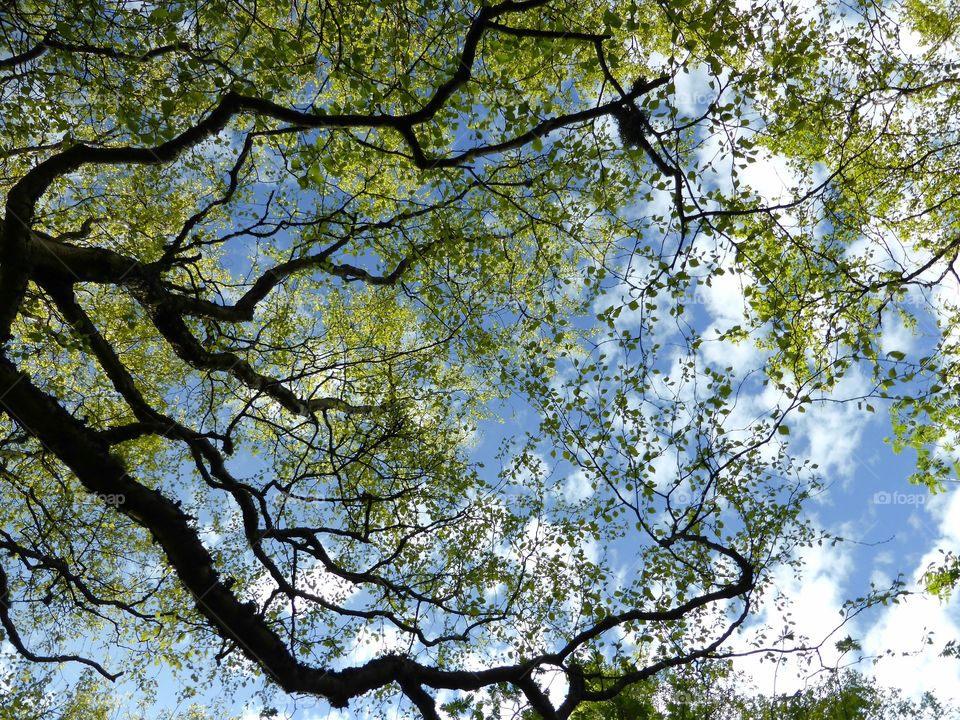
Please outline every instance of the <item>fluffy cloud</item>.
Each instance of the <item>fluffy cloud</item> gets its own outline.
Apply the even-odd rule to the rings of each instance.
[[[782,645],[770,641],[766,647],[781,649],[822,643],[821,656],[824,663],[829,664],[838,660],[839,654],[833,644],[851,631],[850,626],[838,630],[843,620],[839,613],[845,598],[842,584],[851,571],[852,563],[849,550],[843,546],[822,545],[804,549],[797,554],[803,565],[802,573],[798,574],[790,567],[782,566],[775,571],[773,581],[776,590],[786,601],[782,604],[775,603],[772,594],[762,606],[750,629],[756,630],[760,625],[770,628],[768,637],[775,638],[777,633],[792,626],[796,636]],[[804,687],[810,669],[801,655],[785,654],[775,662],[765,661],[755,654],[736,660],[736,668],[744,672],[753,679],[755,685],[764,693],[791,693]],[[736,650],[746,651],[752,648],[742,643]]]
[[[960,600],[956,595],[947,602],[920,593],[908,597],[899,604],[887,607],[867,633],[864,642],[864,652],[876,655],[892,652],[871,670],[882,684],[900,688],[908,695],[917,696],[926,691],[932,691],[942,700],[960,701],[960,662],[940,657],[939,653],[946,641],[960,638]],[[913,580],[917,590],[923,572],[940,558],[939,549],[960,552],[960,489],[935,499],[929,505],[930,513],[938,524],[939,536],[913,569]],[[925,644],[925,638],[932,633],[932,644]]]

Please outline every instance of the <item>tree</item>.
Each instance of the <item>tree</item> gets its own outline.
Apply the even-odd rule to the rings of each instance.
[[[658,681],[634,685],[612,700],[582,707],[571,716],[577,720],[762,720],[786,719],[813,720],[914,720],[957,717],[957,708],[941,702],[930,691],[917,700],[903,698],[899,691],[884,687],[854,670],[833,670],[814,677],[804,688],[793,693],[764,694],[751,687],[749,679],[722,667],[701,670],[697,673],[673,671]]]
[[[56,682],[51,674],[39,674],[35,672],[38,668],[20,659],[2,656],[4,667],[0,676],[0,699],[0,720],[121,720],[142,720],[147,716],[141,713],[121,712],[119,700],[105,687],[105,682],[91,671],[87,670],[65,688],[63,682]],[[208,720],[210,716],[204,708],[196,705],[180,707],[172,711],[148,716],[163,720]],[[216,717],[229,717],[221,713]]]
[[[107,677],[142,674],[151,661],[205,676],[264,677],[281,692],[325,697],[333,706],[384,701],[427,718],[514,705],[545,718],[567,718],[584,701],[602,701],[667,669],[721,655],[778,564],[814,536],[796,517],[816,475],[787,453],[788,415],[812,402],[861,357],[883,366],[874,317],[922,274],[863,269],[845,254],[868,193],[865,172],[914,184],[942,160],[929,132],[910,141],[929,152],[917,167],[884,163],[901,148],[866,109],[882,111],[887,96],[859,91],[873,82],[910,102],[936,94],[929,75],[871,61],[886,46],[850,31],[835,11],[701,2],[342,3],[335,6],[263,2],[94,3],[21,2],[0,16],[3,216],[0,232],[0,406],[3,413],[0,621],[8,641],[30,662],[79,662]],[[748,289],[744,320],[708,337],[688,319],[697,292],[734,274]],[[797,160],[797,198],[771,206],[737,177],[764,152],[784,152]],[[527,411],[537,427],[508,437],[496,459],[474,452],[475,433],[499,414]],[[745,372],[703,352],[706,344],[747,339],[766,345],[761,374]],[[894,20],[862,8],[863,22],[886,31],[899,21],[931,34],[928,6],[911,5]],[[735,404],[768,381],[779,399],[744,426]],[[705,74],[704,98],[683,97],[678,88],[689,70]],[[601,689],[586,662],[598,652],[617,670]],[[804,228],[832,222],[826,236],[794,234],[781,222],[788,211]],[[617,546],[637,555],[624,577],[610,567]],[[945,193],[923,222],[940,223],[953,194]],[[813,160],[829,166],[828,181],[816,180]],[[937,263],[952,258],[950,244],[934,250]]]
[[[110,701],[89,675],[82,677],[76,684],[69,695],[63,694],[54,694],[49,691],[50,677],[37,678],[32,675],[29,668],[17,668],[17,673],[13,672],[5,673],[3,679],[3,703],[0,709],[0,717],[4,720],[43,720],[47,718],[55,718],[59,720],[80,720],[84,718],[95,720],[109,720]]]

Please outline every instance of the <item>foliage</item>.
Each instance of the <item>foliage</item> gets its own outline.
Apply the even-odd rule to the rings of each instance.
[[[672,672],[661,678],[632,686],[611,700],[582,706],[571,717],[576,720],[916,720],[959,717],[960,709],[940,702],[932,692],[925,693],[919,700],[904,699],[897,690],[883,687],[876,681],[852,670],[826,671],[812,679],[804,688],[795,692],[771,695],[758,692],[739,674],[714,668],[693,673]]]
[[[24,1],[0,13],[0,181],[4,198],[0,243],[0,475],[3,504],[0,620],[8,640],[27,661],[82,664],[111,679],[122,670],[143,685],[154,662],[178,670],[185,686],[213,679],[242,685],[257,675],[280,692],[325,698],[333,706],[386,703],[410,714],[484,717],[502,706],[558,719],[672,668],[719,656],[769,584],[770,570],[816,539],[796,518],[817,479],[814,467],[791,456],[789,417],[834,391],[844,374],[867,365],[876,377],[867,397],[893,398],[895,443],[919,450],[918,478],[934,488],[949,470],[957,419],[955,304],[937,305],[943,331],[922,360],[883,347],[882,328],[892,315],[920,324],[924,311],[908,304],[948,280],[956,253],[956,12],[934,4],[874,5],[508,0],[495,4],[430,0],[326,3]],[[743,179],[759,161],[776,157],[794,174],[788,198],[765,199]],[[716,286],[738,288],[727,324],[703,329],[696,297]],[[601,691],[582,667],[599,652],[617,671]],[[536,419],[489,450],[497,417]],[[740,368],[725,352],[759,344],[758,367]],[[901,30],[922,38],[917,52],[899,48]],[[564,688],[559,703],[545,691],[557,676]]]
[[[206,709],[194,704],[147,715],[141,712],[121,711],[120,704],[103,679],[97,677],[90,671],[83,672],[67,686],[62,682],[55,681],[52,674],[37,674],[38,668],[15,658],[2,655],[3,668],[0,678],[0,720],[144,720],[149,717],[159,720],[207,720],[211,717]],[[228,718],[222,712],[217,717]]]
[[[939,701],[934,693],[926,692],[918,701],[903,697],[898,690],[883,687],[874,680],[852,670],[824,671],[810,680],[804,688],[793,693],[765,694],[757,691],[744,676],[721,666],[689,671],[673,671],[662,677],[634,685],[612,699],[581,706],[571,717],[575,720],[882,720],[916,720],[959,717],[960,709]]]

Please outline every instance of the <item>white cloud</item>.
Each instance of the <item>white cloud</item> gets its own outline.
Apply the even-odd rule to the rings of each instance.
[[[794,195],[792,189],[796,187],[799,179],[797,173],[790,167],[786,158],[780,155],[775,155],[760,147],[757,156],[757,161],[749,164],[739,172],[740,181],[749,186],[768,204],[777,204],[791,199]]]
[[[595,490],[589,478],[583,470],[578,468],[564,479],[562,491],[564,497],[567,502],[572,503],[587,499],[593,495]]]
[[[880,337],[880,349],[883,354],[893,351],[897,351],[909,354],[914,350],[917,344],[917,336],[915,332],[904,325],[899,315],[888,313],[884,315]]]
[[[770,596],[765,600],[751,626],[765,625],[773,631],[769,637],[791,625],[798,636],[782,647],[786,648],[798,646],[803,635],[814,645],[824,640],[821,655],[826,664],[837,661],[839,654],[833,643],[845,636],[852,628],[846,627],[836,632],[842,621],[839,612],[844,603],[843,582],[852,570],[852,563],[849,550],[840,545],[832,546],[824,545],[803,549],[797,556],[803,560],[802,574],[796,574],[791,567],[782,566],[774,571],[773,585],[787,600],[785,607],[777,607]],[[809,670],[801,655],[784,654],[776,663],[762,660],[757,655],[736,659],[735,668],[744,671],[763,693],[791,693],[804,687]],[[738,650],[748,650],[747,646],[742,644]]]
[[[742,378],[747,372],[762,367],[765,353],[759,349],[752,338],[748,338],[741,342],[734,343],[729,340],[716,340],[717,337],[738,325],[748,327],[747,310],[743,287],[750,282],[742,273],[727,272],[711,279],[711,285],[701,284],[696,290],[696,300],[702,303],[707,312],[711,314],[711,322],[703,332],[704,343],[700,346],[702,355],[707,362],[722,367],[733,367],[736,374]]]
[[[674,75],[675,91],[673,95],[677,108],[681,114],[689,116],[696,116],[702,113],[705,107],[717,98],[717,91],[709,87],[710,76],[706,65],[699,65],[688,68],[689,72],[681,72]]]
[[[945,603],[921,592],[883,610],[878,620],[868,631],[864,640],[864,651],[877,656],[893,650],[893,656],[884,658],[871,671],[881,684],[899,688],[908,695],[918,696],[925,691],[933,690],[939,699],[960,702],[960,662],[940,657],[939,652],[948,640],[960,639],[960,598],[956,595]],[[960,551],[960,490],[956,490],[949,495],[938,498],[928,506],[931,513],[939,519],[939,536],[914,568],[913,579],[917,591],[924,570],[940,558],[939,549]],[[933,643],[927,646],[923,641],[928,633],[933,633]]]

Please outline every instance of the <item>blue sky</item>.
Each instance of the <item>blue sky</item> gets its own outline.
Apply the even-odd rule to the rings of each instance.
[[[849,634],[861,642],[864,656],[883,656],[878,664],[863,663],[860,669],[912,695],[932,689],[943,699],[960,700],[960,661],[938,657],[945,642],[960,637],[960,600],[944,602],[917,592],[895,605],[873,608],[837,631],[844,601],[867,593],[872,583],[882,588],[901,575],[911,590],[920,590],[917,581],[941,550],[960,551],[960,489],[951,486],[937,496],[906,482],[914,467],[912,450],[896,455],[885,440],[891,434],[887,409],[881,401],[874,401],[875,414],[851,402],[826,401],[790,418],[790,455],[818,463],[826,487],[806,504],[806,516],[812,524],[844,540],[803,549],[798,555],[805,561],[801,574],[785,566],[775,573],[776,587],[787,598],[795,630],[815,644],[823,641],[822,658],[825,664],[853,662],[857,652],[840,656],[833,643]],[[687,319],[707,337],[742,320],[744,278],[730,272],[707,287],[700,287],[688,302]],[[787,655],[778,664],[762,663],[754,656],[742,658],[736,665],[753,677],[757,688],[766,692],[790,692],[801,686],[811,670],[796,656]],[[536,415],[529,407],[517,406],[502,423],[484,423],[477,436],[476,456],[495,469],[494,455],[503,436],[536,429]],[[742,343],[706,342],[700,351],[703,361],[719,367],[734,366],[741,377],[763,364],[764,354],[749,340]],[[785,159],[768,155],[743,174],[746,182],[772,203],[784,196],[793,180]],[[712,99],[705,72],[695,71],[677,78],[676,100],[681,111],[693,115]],[[915,351],[938,332],[932,318],[922,318],[916,335],[893,322],[885,326],[884,350]],[[774,391],[748,383],[738,403],[737,418],[746,427],[778,401]],[[346,718],[350,714],[330,710],[322,700],[306,699],[288,703],[286,716],[303,720]],[[856,397],[871,387],[869,376],[856,370],[849,373],[837,389],[835,398]],[[233,696],[232,708],[251,720],[259,716],[259,703],[242,690]],[[770,602],[756,611],[754,623],[779,627],[785,622],[781,609]],[[622,304],[627,289],[614,285],[594,306],[599,313],[608,304]],[[652,204],[634,211],[670,213],[670,193],[662,193]],[[232,704],[215,688],[197,699],[221,708]],[[175,685],[167,672],[157,670],[158,683],[164,695]],[[572,495],[587,492],[572,475],[563,485]],[[378,650],[376,638],[371,646],[353,653],[349,660],[358,661]],[[704,165],[719,148],[706,143],[698,157]],[[960,297],[960,287],[945,285],[937,291],[941,296]],[[625,310],[617,322],[627,328],[636,320]],[[664,327],[662,340],[669,341],[672,330]],[[739,637],[730,646],[747,649]],[[713,180],[719,185],[725,181],[720,174]],[[629,553],[612,554],[616,561]]]
[[[859,669],[912,696],[931,689],[942,699],[960,701],[960,662],[938,656],[945,642],[960,637],[960,605],[956,599],[946,602],[924,595],[917,581],[941,550],[960,550],[960,491],[952,486],[936,496],[906,480],[914,468],[912,450],[896,455],[885,439],[891,434],[888,409],[881,400],[871,402],[876,412],[870,412],[856,402],[833,402],[861,395],[872,387],[868,369],[852,370],[842,381],[831,398],[790,417],[789,452],[793,457],[817,462],[824,489],[806,503],[805,518],[814,526],[844,540],[799,550],[803,570],[785,566],[774,572],[776,590],[782,593],[796,634],[821,647],[819,657],[825,665],[854,663],[860,655],[881,660],[860,662]],[[685,318],[707,337],[743,320],[743,286],[750,280],[732,272],[699,289],[688,300]],[[802,686],[813,670],[803,656],[787,654],[776,663],[761,662],[756,655],[740,658],[735,665],[753,678],[756,688],[764,692],[792,692]],[[495,454],[503,437],[536,429],[537,416],[530,407],[518,405],[508,408],[503,422],[484,423],[477,434],[476,457],[496,469]],[[743,180],[771,203],[784,198],[795,180],[786,160],[768,154],[742,174]],[[764,354],[749,340],[741,343],[705,342],[700,359],[717,367],[734,367],[741,378],[764,364]],[[840,612],[846,600],[865,595],[872,584],[884,588],[900,576],[913,593],[894,605],[873,608],[843,625]],[[884,325],[883,349],[915,352],[938,333],[932,316],[922,316],[915,333],[890,320]],[[738,400],[737,418],[745,428],[779,402],[777,392],[749,382]],[[681,110],[691,114],[712,98],[705,73],[694,71],[678,78],[676,95]],[[347,718],[351,714],[331,710],[321,701],[306,699],[287,705],[288,717],[304,720]],[[785,607],[774,604],[772,594],[756,612],[751,626],[784,627]],[[596,302],[594,310],[623,303],[628,288],[614,285]],[[650,205],[633,209],[639,213],[670,212],[670,193],[663,193]],[[862,652],[839,653],[833,643],[849,635],[861,642]],[[353,658],[360,661],[377,650],[377,637]],[[587,492],[572,475],[564,485],[572,494]],[[626,308],[618,320],[618,327],[629,327],[636,320]],[[707,142],[700,151],[704,163],[718,148]],[[944,286],[937,291],[942,296],[960,296],[960,288]],[[259,711],[255,700],[247,707],[245,718],[256,718]],[[748,651],[745,638],[735,638],[729,647]],[[668,343],[675,328],[664,326],[660,339]],[[713,182],[720,186],[727,182],[719,172]],[[611,554],[616,561],[629,553]]]
[[[887,441],[891,431],[888,407],[883,401],[870,401],[877,412],[869,412],[855,402],[823,404],[791,419],[790,453],[795,457],[806,457],[818,463],[826,488],[806,506],[806,515],[814,525],[846,540],[835,545],[816,546],[802,553],[807,565],[800,577],[786,567],[778,576],[778,587],[790,598],[796,630],[819,642],[837,626],[843,601],[867,594],[871,583],[884,588],[900,575],[914,594],[891,606],[873,608],[842,629],[834,640],[849,634],[862,642],[864,656],[884,656],[877,664],[861,663],[858,667],[883,682],[913,695],[931,689],[944,699],[960,700],[960,662],[938,656],[945,642],[960,637],[960,605],[956,598],[945,602],[925,595],[918,583],[925,569],[939,558],[940,550],[960,550],[960,491],[955,482],[936,495],[907,482],[917,456],[909,449],[898,455]],[[958,297],[958,288],[946,280],[933,292],[930,305],[913,295],[911,309],[918,313],[917,328],[909,330],[893,317],[884,318],[882,350],[900,350],[916,356],[939,335],[936,320],[930,311]],[[705,312],[703,324],[721,327],[737,322],[742,304],[741,279],[729,274],[697,296]],[[784,159],[767,154],[763,161],[751,166],[741,177],[770,203],[789,196],[789,187],[797,180]],[[807,674],[802,664],[787,658],[776,669],[745,658],[737,664],[752,674],[761,690],[793,691]],[[705,349],[713,361],[751,367],[761,362],[757,351],[748,342],[735,347],[718,343]],[[702,72],[679,77],[677,97],[691,99],[686,110],[693,113],[708,95]],[[835,398],[854,397],[870,388],[869,370],[850,373],[837,389]],[[825,662],[856,660],[857,652],[839,657],[831,641],[824,646]],[[769,606],[757,618],[775,624],[781,619]]]

